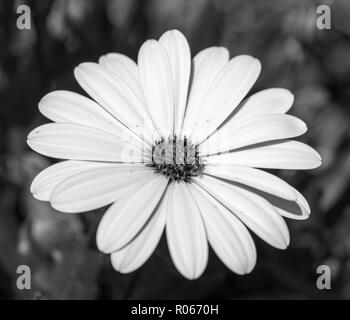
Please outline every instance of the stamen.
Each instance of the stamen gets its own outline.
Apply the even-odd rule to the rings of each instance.
[[[184,137],[184,139],[178,139],[176,134],[165,139],[163,138],[155,143],[152,147],[152,163],[147,165],[154,168],[155,172],[163,174],[169,178],[170,182],[175,181],[181,181],[190,182],[192,177],[200,174],[203,168],[203,164],[199,155],[198,147],[193,144],[190,139]]]

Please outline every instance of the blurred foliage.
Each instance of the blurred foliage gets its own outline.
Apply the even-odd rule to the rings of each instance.
[[[0,146],[1,150],[0,187],[0,298],[35,299],[220,298],[224,299],[239,298],[315,299],[350,298],[350,149],[349,145],[350,81],[350,0],[321,1],[301,0],[190,0],[91,0],[58,0],[12,1],[0,1]],[[256,238],[258,262],[252,274],[241,277],[232,273],[211,253],[209,265],[204,275],[197,281],[187,281],[178,274],[171,262],[164,238],[150,260],[139,270],[129,275],[121,275],[112,269],[108,257],[97,252],[94,239],[97,224],[104,210],[78,215],[66,215],[57,212],[48,205],[32,198],[29,191],[30,182],[38,172],[49,165],[51,161],[30,151],[25,142],[29,130],[46,121],[37,111],[37,103],[44,94],[56,88],[82,92],[73,78],[73,67],[84,61],[96,61],[100,55],[109,52],[121,52],[135,58],[139,47],[146,39],[159,37],[166,29],[178,28],[187,36],[193,54],[206,47],[214,45],[228,46],[232,56],[245,53],[254,55],[261,60],[264,69],[252,92],[275,86],[289,88],[297,98],[291,112],[307,122],[309,129],[303,140],[315,147],[323,156],[323,166],[316,170],[304,172],[280,171],[279,175],[303,192],[312,207],[312,217],[306,221],[288,221],[291,232],[291,244],[287,251],[277,251]],[[315,26],[316,6],[328,3],[332,12],[332,30],[318,30]],[[32,270],[32,290],[16,290],[16,269],[19,264],[29,264]],[[328,264],[332,270],[332,290],[320,291],[316,288],[316,267],[322,264]],[[32,11],[32,30],[18,30],[16,26],[16,7],[20,4],[28,4]]]

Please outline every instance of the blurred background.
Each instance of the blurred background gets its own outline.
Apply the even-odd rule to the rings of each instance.
[[[350,63],[350,0],[284,0],[214,0],[56,0],[14,1],[0,1],[0,299],[206,299],[350,299],[350,293]],[[158,38],[165,30],[175,28],[181,30],[188,38],[193,55],[208,46],[219,45],[228,47],[232,56],[239,54],[251,54],[262,61],[262,73],[251,93],[271,87],[286,87],[295,94],[295,103],[290,113],[304,119],[310,130],[301,140],[316,148],[324,158],[320,169],[302,172],[279,170],[278,175],[300,190],[308,200],[312,209],[311,218],[306,221],[287,221],[291,232],[291,245],[285,252],[274,249],[255,237],[258,253],[258,260],[255,270],[248,276],[238,276],[231,272],[211,253],[208,267],[203,276],[195,281],[187,281],[179,275],[171,262],[164,237],[151,258],[140,270],[128,275],[121,275],[113,270],[108,257],[98,253],[95,244],[96,227],[105,209],[87,213],[66,215],[55,211],[46,203],[35,200],[29,192],[30,183],[37,173],[53,161],[33,152],[26,145],[26,136],[31,129],[47,121],[38,112],[37,105],[41,97],[50,91],[60,89],[82,92],[73,76],[74,66],[85,61],[97,61],[98,57],[108,52],[120,52],[136,58],[139,46],[148,38]],[[18,290],[16,286],[16,268],[23,263],[31,267],[32,290]],[[325,3],[331,8],[331,30],[316,29],[316,7]],[[16,26],[16,7],[23,3],[31,8],[31,29],[19,30]],[[316,286],[317,267],[324,264],[331,268],[331,290],[318,290]]]

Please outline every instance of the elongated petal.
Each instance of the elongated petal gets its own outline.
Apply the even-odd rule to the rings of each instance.
[[[118,137],[109,133],[94,128],[76,124],[55,123],[51,123],[37,127],[28,135],[27,142],[32,149],[37,152],[50,157],[62,159],[99,161],[132,162],[143,162],[142,150],[144,146],[131,138],[126,143]]]
[[[93,127],[116,135],[121,136],[130,131],[112,116],[98,104],[92,100],[74,92],[60,90],[51,92],[43,97],[39,103],[39,109],[42,114],[52,121],[60,123],[69,123],[80,124]]]
[[[147,121],[149,121],[151,130],[156,128],[153,122],[152,116],[149,110],[144,97],[140,81],[140,77],[138,67],[135,61],[125,55],[118,53],[110,53],[100,57],[99,64],[111,71],[114,75],[120,78],[132,91],[141,103],[144,109],[148,116]],[[152,140],[155,140],[158,136],[155,134]]]
[[[50,204],[58,211],[73,213],[87,211],[102,207],[116,201],[121,198],[124,193],[137,182],[153,178],[153,170],[143,166],[137,166],[124,164],[122,165],[113,165],[97,168],[82,172],[72,176],[59,184],[53,191],[50,198]]]
[[[111,163],[92,162],[86,161],[79,161],[70,160],[66,161],[63,161],[50,166],[38,174],[33,181],[31,185],[30,190],[35,198],[42,201],[48,201],[54,188],[60,183],[70,177],[76,174],[93,169],[98,168],[102,168],[111,166]]]
[[[120,249],[127,245],[140,231],[144,226],[154,211],[163,195],[168,183],[168,179],[161,175],[155,175],[149,179],[138,182],[131,188],[114,204],[107,210],[100,223],[97,230],[97,245],[100,251],[107,253],[111,253]]]
[[[208,174],[212,176],[231,181],[237,184],[241,184],[258,194],[270,202],[281,215],[288,218],[299,220],[303,220],[308,218],[310,214],[310,208],[306,200],[295,188],[276,176],[261,170],[253,168],[233,165],[205,165],[203,172],[204,174]]]
[[[109,70],[115,75],[119,77],[132,91],[139,100],[140,102],[145,103],[144,98],[140,82],[140,79],[138,69],[136,62],[127,56],[119,53],[110,53],[100,57],[99,64],[103,66]]]
[[[254,84],[260,74],[261,66],[259,61],[250,56],[242,55],[234,58],[224,66],[224,67],[217,76],[208,91],[205,95],[200,110],[199,115],[194,128],[193,137],[195,141],[199,143],[217,129],[221,124],[232,112],[238,105]]]
[[[281,88],[272,88],[260,91],[259,91],[243,101],[230,121],[237,123],[238,122],[251,117],[263,114],[275,113],[282,114],[287,113],[291,107],[294,101],[294,96],[289,90]],[[230,125],[229,121],[226,125]]]
[[[229,53],[227,49],[223,47],[211,47],[201,51],[193,58],[192,69],[192,80],[190,86],[190,92],[187,105],[182,133],[184,135],[188,136],[191,132],[196,120],[202,102],[205,94],[213,82],[217,75],[228,61],[229,59]]]
[[[170,254],[175,265],[179,272],[185,277],[189,279],[196,279],[202,274],[207,264],[208,254],[208,248],[206,235],[204,226],[199,209],[195,201],[188,188],[187,184],[183,183],[172,183],[169,187],[169,193],[167,219],[166,226],[166,233]]]
[[[252,238],[247,229],[240,220],[220,203],[196,184],[191,184],[189,187],[194,197],[199,208],[204,221],[209,243],[218,256],[229,269],[239,274],[243,274],[251,272],[256,263],[256,249]]]
[[[257,190],[251,190],[264,198],[272,204],[281,216],[292,219],[297,220],[305,220],[310,216],[311,210],[306,200],[302,194],[298,191],[295,188],[291,187],[294,191],[296,198],[294,201],[287,200],[272,194],[267,193]]]
[[[187,41],[183,34],[177,30],[166,31],[160,38],[159,42],[165,49],[170,60],[171,68],[172,72],[174,105],[174,127],[175,133],[180,134],[183,122],[187,99],[191,66],[191,55],[189,46]]]
[[[74,71],[75,77],[82,88],[96,101],[105,109],[127,127],[139,136],[145,138],[148,142],[152,141],[152,129],[150,121],[146,112],[142,104],[132,91],[119,77],[100,65],[95,63],[81,63]]]
[[[173,133],[174,110],[173,101],[173,83],[171,65],[168,55],[162,45],[157,40],[148,40],[141,46],[138,57],[138,64],[141,82],[141,84],[146,101],[157,129],[166,137]]]
[[[253,188],[258,189],[284,199],[291,201],[296,201],[297,197],[293,187],[281,179],[274,175],[261,170],[249,167],[240,166],[232,165],[208,165],[204,167],[203,173],[216,177],[228,180],[249,186]]]
[[[301,120],[291,115],[279,114],[266,114],[252,117],[243,121],[238,125],[231,127],[226,125],[223,129],[219,130],[201,144],[201,153],[206,154],[211,154],[239,148],[246,146],[268,141],[292,138],[304,134],[307,130],[306,124]]]
[[[195,182],[212,195],[223,204],[231,211],[249,228],[261,238],[272,246],[281,249],[285,249],[289,243],[289,232],[286,223],[273,206],[265,199],[255,194],[244,189],[215,178],[204,175],[203,176],[194,178]]]
[[[302,142],[289,140],[285,141],[248,148],[218,155],[215,155],[203,158],[203,162],[210,164],[233,164],[260,168],[277,169],[295,169],[300,170],[318,168],[321,164],[321,158],[315,150]]]
[[[122,249],[111,254],[111,262],[114,269],[122,273],[130,273],[142,266],[152,254],[156,247],[161,237],[165,226],[167,205],[167,192],[166,192],[159,206],[150,220],[132,242]]]

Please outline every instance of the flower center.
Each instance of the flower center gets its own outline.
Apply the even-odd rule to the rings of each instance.
[[[166,139],[162,138],[160,141],[156,141],[152,148],[152,162],[149,166],[153,167],[156,173],[160,173],[166,175],[170,180],[170,182],[175,181],[181,181],[190,182],[192,176],[198,176],[203,168],[203,165],[198,153],[198,146],[194,145],[189,138],[179,139],[174,134]]]

